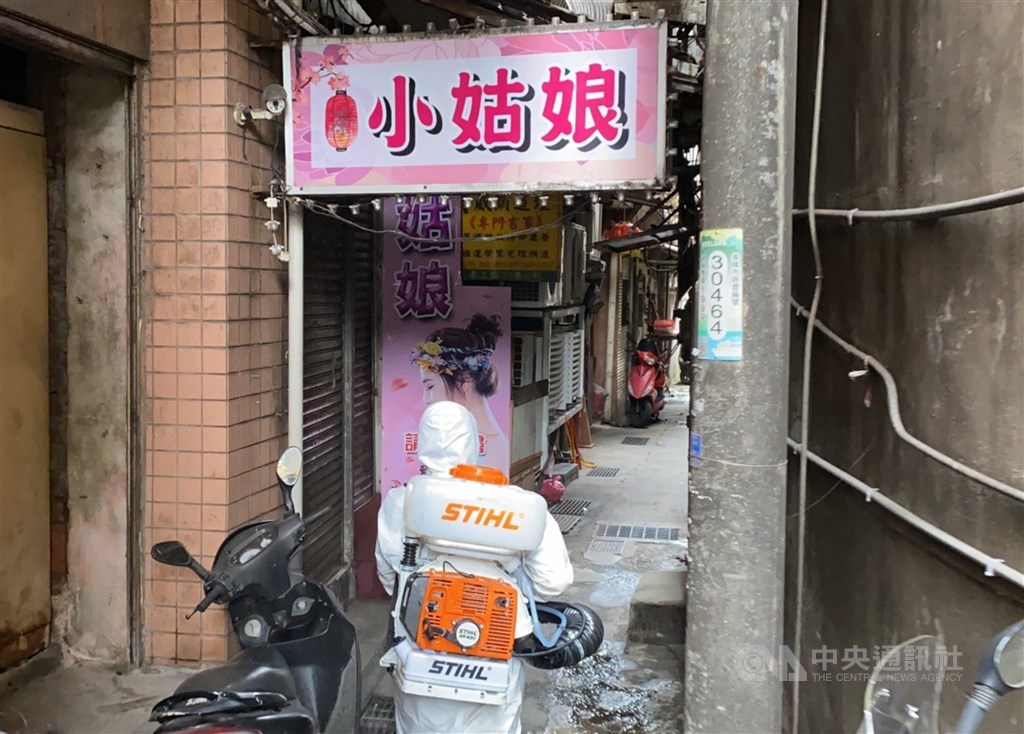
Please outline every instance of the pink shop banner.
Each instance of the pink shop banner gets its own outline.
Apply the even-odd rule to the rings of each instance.
[[[292,92],[286,122],[288,182],[295,192],[315,195],[490,192],[632,188],[660,185],[665,174],[666,27],[665,23],[630,21],[615,23],[536,27],[455,35],[443,34],[309,38],[285,46],[285,83]]]
[[[445,199],[432,195],[422,202],[412,197],[399,203],[396,198],[383,199],[383,228],[392,232],[383,236],[382,325],[381,471],[382,495],[421,472],[417,457],[419,420],[427,404],[449,399],[467,407],[477,420],[479,432],[478,463],[510,472],[511,289],[461,286],[460,269],[461,248],[457,240],[461,233],[461,211],[459,198]]]

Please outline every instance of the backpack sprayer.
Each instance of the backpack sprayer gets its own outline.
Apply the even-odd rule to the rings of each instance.
[[[502,472],[484,467],[461,465],[451,471],[452,477],[416,476],[408,482],[404,513],[406,535],[394,610],[394,643],[379,663],[391,670],[401,691],[411,694],[480,703],[505,704],[511,676],[509,661],[516,656],[537,668],[554,669],[577,663],[597,651],[604,637],[600,618],[587,607],[559,602],[536,603],[531,582],[522,568],[522,556],[540,547],[547,519],[547,504],[541,496],[509,485]],[[417,558],[420,546],[429,552],[429,560]],[[543,625],[556,625],[553,633],[546,636]]]

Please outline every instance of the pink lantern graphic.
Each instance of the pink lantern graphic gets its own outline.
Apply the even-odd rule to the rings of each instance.
[[[345,151],[355,142],[358,132],[358,117],[356,101],[344,90],[339,90],[328,100],[325,111],[325,134],[329,144],[339,152]]]

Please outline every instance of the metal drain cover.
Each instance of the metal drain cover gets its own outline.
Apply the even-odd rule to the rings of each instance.
[[[570,499],[572,500],[562,500],[552,507],[550,511],[552,515],[569,515],[582,516],[588,512],[593,502],[589,500]]]
[[[587,553],[604,553],[618,555],[623,555],[625,550],[625,540],[593,540],[588,548]]]
[[[362,734],[396,734],[395,713],[395,706],[393,698],[386,696],[372,696],[368,702],[361,717],[360,730]]]
[[[623,445],[642,446],[646,445],[650,441],[649,437],[642,437],[630,436],[623,439],[622,443]]]
[[[680,527],[664,527],[640,525],[618,525],[599,523],[595,529],[595,538],[624,539],[651,542],[667,542],[678,541],[680,537]]]
[[[562,534],[566,534],[576,527],[583,519],[581,516],[569,515],[552,515],[556,520],[560,529]]]
[[[586,476],[605,478],[609,478],[617,476],[620,470],[619,468],[607,467],[595,467],[588,472]]]

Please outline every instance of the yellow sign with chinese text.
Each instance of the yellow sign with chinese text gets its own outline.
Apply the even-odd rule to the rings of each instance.
[[[499,199],[497,208],[491,209],[486,197],[478,197],[471,208],[462,213],[462,231],[464,239],[462,246],[462,278],[467,281],[507,280],[520,281],[558,281],[560,272],[563,226],[561,220],[563,213],[561,198],[552,196],[543,209],[538,198],[525,197],[519,206],[513,197]]]

